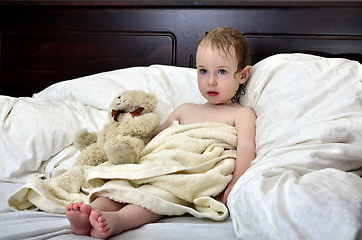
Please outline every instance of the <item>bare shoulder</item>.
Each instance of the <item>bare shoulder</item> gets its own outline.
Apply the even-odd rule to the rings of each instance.
[[[256,115],[254,111],[254,110],[249,107],[242,107],[238,109],[235,114],[235,126],[237,129],[238,130],[245,132],[255,132],[255,127]]]
[[[185,104],[182,104],[174,109],[172,113],[170,115],[168,119],[170,123],[171,122],[175,120],[180,120],[180,118],[184,112],[188,111],[188,110],[191,106],[191,104],[187,103],[183,103]]]
[[[238,137],[239,144],[240,143],[244,144],[249,144],[250,146],[254,146],[256,130],[256,126],[255,123],[256,119],[256,115],[254,111],[251,108],[247,107],[241,107],[237,112],[235,116],[235,125]]]
[[[198,105],[193,103],[184,103],[182,104],[175,109],[172,114],[177,118],[174,120],[180,120],[179,118],[185,113],[190,111],[193,110],[198,107]]]
[[[254,110],[249,107],[245,107],[241,106],[235,113],[235,118],[236,120],[240,119],[244,119],[244,120],[248,119],[252,121],[255,121],[256,119],[256,115],[254,111]]]
[[[175,109],[176,110],[183,111],[181,110],[193,108],[199,105],[196,104],[194,103],[184,103],[182,104]]]
[[[182,117],[183,119],[184,114],[190,111],[190,109],[194,108],[196,104],[189,103],[185,103],[183,104],[182,104],[173,110],[173,111],[166,120],[159,128],[157,132],[158,133],[169,127],[174,120],[181,122]]]

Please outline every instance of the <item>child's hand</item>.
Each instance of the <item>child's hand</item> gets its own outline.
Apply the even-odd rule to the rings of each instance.
[[[221,196],[221,200],[223,204],[227,205],[227,200],[230,193],[234,184],[232,184],[230,183],[222,193]]]

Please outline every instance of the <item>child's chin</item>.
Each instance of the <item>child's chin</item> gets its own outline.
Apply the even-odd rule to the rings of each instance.
[[[219,101],[214,101],[216,100],[213,101],[209,100],[208,103],[215,105],[217,105],[226,104],[226,103]]]

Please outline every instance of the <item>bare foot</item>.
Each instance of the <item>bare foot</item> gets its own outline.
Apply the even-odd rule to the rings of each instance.
[[[91,227],[91,225],[89,219],[90,214],[92,210],[90,206],[84,203],[80,202],[75,202],[77,203],[71,203],[66,206],[66,216],[71,225],[72,230],[74,234],[79,235],[90,235]]]
[[[122,224],[116,212],[99,212],[95,210],[93,210],[90,215],[89,220],[92,227],[90,234],[92,237],[104,239],[110,236],[114,236],[119,234],[125,230],[124,228],[123,230]]]

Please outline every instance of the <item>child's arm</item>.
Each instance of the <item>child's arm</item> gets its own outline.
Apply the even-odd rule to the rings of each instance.
[[[231,181],[226,188],[223,194],[222,198],[222,202],[226,205],[228,196],[234,185],[237,181],[244,173],[250,166],[251,161],[255,159],[256,155],[255,148],[255,123],[256,117],[254,112],[251,108],[243,107],[236,113],[235,120],[235,125],[237,133],[237,137],[238,141],[237,146],[237,153],[235,169],[233,173],[233,176]]]

